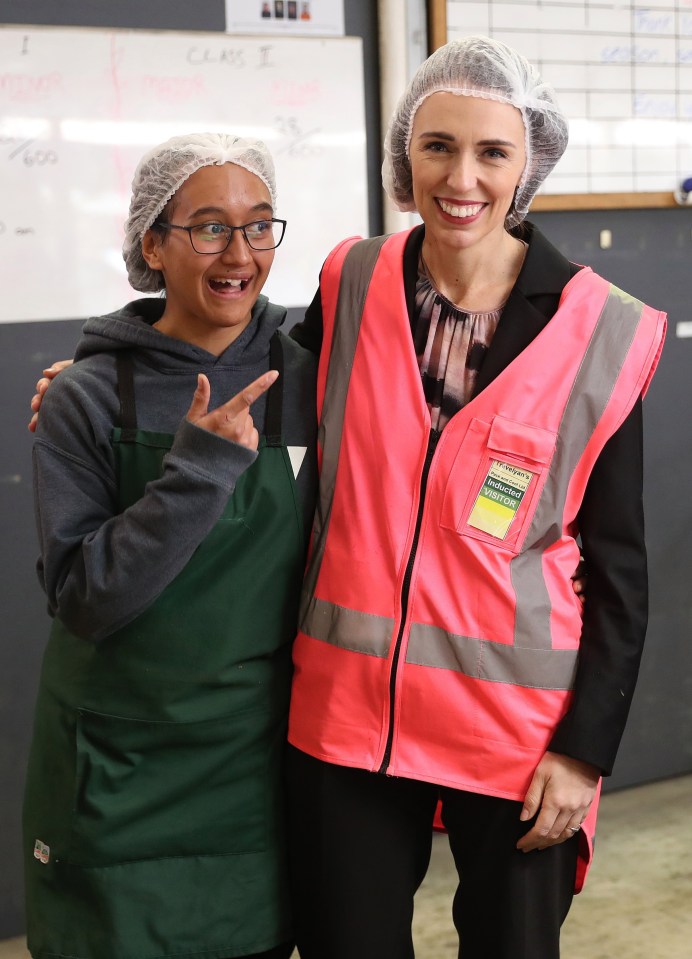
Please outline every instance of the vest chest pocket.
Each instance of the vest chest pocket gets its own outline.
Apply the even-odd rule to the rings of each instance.
[[[447,481],[441,512],[441,525],[458,533],[515,553],[519,552],[529,525],[554,452],[557,438],[554,432],[496,415],[491,422],[473,418],[458,450]]]

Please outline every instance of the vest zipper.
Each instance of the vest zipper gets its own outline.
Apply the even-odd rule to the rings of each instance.
[[[413,540],[402,584],[401,595],[401,621],[395,645],[390,675],[389,690],[390,709],[388,734],[382,762],[378,772],[385,775],[391,759],[394,731],[395,691],[397,674],[404,631],[407,621],[408,607],[411,579],[419,540],[426,495],[428,476],[433,458],[441,433],[431,428],[421,479],[419,501]]]

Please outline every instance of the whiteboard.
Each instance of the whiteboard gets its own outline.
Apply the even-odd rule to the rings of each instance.
[[[692,173],[692,0],[649,0],[641,5],[609,0],[447,0],[447,36],[451,41],[476,32],[497,38],[525,55],[556,90],[560,105],[570,121],[569,147],[540,192],[558,194],[672,192]]]
[[[116,309],[135,296],[127,283],[121,251],[132,173],[144,151],[171,136],[194,131],[217,130],[263,139],[273,154],[277,170],[277,215],[289,223],[264,291],[276,302],[289,306],[305,306],[313,297],[320,267],[329,249],[343,237],[368,232],[363,70],[361,38],[238,37],[222,34],[9,27],[0,28],[0,322],[87,317]]]

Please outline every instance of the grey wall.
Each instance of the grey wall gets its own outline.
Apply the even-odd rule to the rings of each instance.
[[[644,403],[645,441],[645,509],[650,575],[650,621],[640,678],[627,728],[608,789],[692,771],[692,413],[692,338],[676,338],[676,324],[692,320],[692,207],[660,210],[641,210],[540,214],[531,218],[574,262],[590,265],[609,280],[645,302],[668,313],[669,328],[660,364]],[[601,229],[611,230],[613,243],[610,250],[600,250],[599,237]]]
[[[646,508],[650,553],[652,607],[648,643],[631,718],[610,788],[692,772],[692,591],[688,584],[692,561],[692,506],[689,501],[692,449],[692,340],[675,339],[675,323],[689,319],[692,237],[692,210],[627,211],[543,214],[532,217],[571,259],[589,264],[632,294],[670,313],[671,329],[658,374],[645,404],[646,452]],[[0,897],[0,939],[23,931],[22,888],[19,839],[21,793],[39,663],[49,624],[42,595],[35,581],[34,564],[37,549],[33,524],[30,473],[31,438],[25,427],[33,384],[46,362],[72,354],[82,321],[0,325],[0,403],[3,410],[0,520],[3,566],[0,588],[2,627],[0,650]],[[100,0],[0,0],[0,23],[220,30],[224,25],[224,0],[114,0],[108,4]],[[364,38],[371,234],[381,229],[376,6],[371,0],[347,0],[346,31]],[[612,231],[613,249],[600,251],[597,238],[604,227]]]

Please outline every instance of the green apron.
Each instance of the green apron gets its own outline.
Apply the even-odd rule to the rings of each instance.
[[[78,959],[151,959],[164,956],[229,957],[264,951],[291,938],[286,871],[282,771],[291,671],[291,651],[304,558],[303,525],[290,459],[281,435],[281,375],[267,397],[266,428],[255,463],[242,475],[220,519],[182,571],[153,604],[133,622],[96,645],[75,637],[56,619],[44,657],[27,781],[24,816],[29,949],[35,957],[62,956]],[[118,368],[123,423],[113,434],[123,509],[141,497],[147,482],[161,475],[161,463],[174,437],[137,430],[131,365],[127,356]],[[282,370],[280,333],[272,339],[271,367]]]

